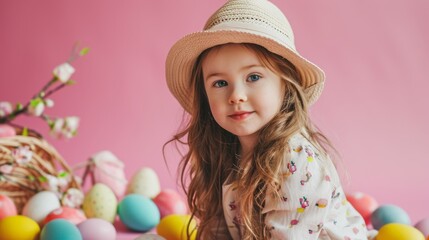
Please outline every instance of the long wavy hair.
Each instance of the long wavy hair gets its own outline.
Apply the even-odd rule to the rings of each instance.
[[[278,187],[285,178],[282,174],[283,164],[289,152],[288,140],[295,134],[299,132],[304,132],[306,137],[318,148],[319,153],[327,154],[327,149],[332,146],[327,138],[314,127],[309,118],[307,101],[303,90],[300,84],[301,77],[294,66],[289,61],[278,55],[271,53],[262,46],[246,43],[240,43],[256,54],[262,64],[278,75],[285,82],[286,90],[284,99],[280,112],[259,131],[259,139],[253,150],[250,161],[239,161],[237,157],[240,149],[240,144],[237,137],[219,126],[212,116],[204,86],[202,67],[202,62],[211,50],[223,47],[221,45],[205,50],[199,57],[194,66],[192,79],[193,93],[193,111],[184,121],[183,127],[167,144],[171,142],[187,145],[187,151],[182,157],[178,170],[182,186],[187,196],[188,203],[192,216],[197,218],[198,222],[197,239],[217,239],[216,236],[228,234],[214,231],[216,229],[228,231],[224,220],[222,200],[222,187],[227,178],[233,185],[241,199],[237,199],[241,225],[241,239],[269,239],[269,233],[264,223],[265,215],[261,213],[265,203],[265,197],[267,193],[278,193]]]

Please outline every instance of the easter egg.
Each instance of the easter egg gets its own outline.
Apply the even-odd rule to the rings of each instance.
[[[378,207],[378,204],[376,200],[372,197],[364,193],[360,192],[354,192],[356,193],[347,194],[346,197],[348,201],[362,216],[364,219],[366,224],[369,224],[371,220],[371,215],[374,210]]]
[[[187,205],[180,195],[175,191],[170,189],[163,189],[153,200],[154,202],[157,206],[160,212],[162,218],[168,215],[175,214],[187,214],[188,210]]]
[[[115,195],[111,189],[105,185],[100,183],[98,183],[93,186],[85,196],[83,204],[83,210],[87,218],[100,218],[112,223],[115,219],[117,208],[117,199]]]
[[[60,203],[59,199],[55,193],[50,191],[41,191],[30,198],[25,205],[23,209],[23,215],[27,216],[35,220],[38,224],[42,225],[45,218],[49,213],[56,209],[60,207]]]
[[[371,222],[374,228],[378,230],[379,229],[384,225],[390,223],[400,223],[410,225],[411,221],[407,213],[401,208],[397,206],[393,205],[383,205],[379,207],[371,214]]]
[[[78,224],[87,219],[86,218],[86,217],[82,211],[74,208],[66,207],[61,207],[54,210],[46,216],[46,217],[43,222],[45,224],[52,220],[62,218],[60,219],[65,219],[73,223],[74,224]]]
[[[16,207],[14,203],[8,196],[1,194],[0,195],[0,220],[8,216],[12,216],[17,215],[17,211]]]
[[[196,240],[196,222],[193,218],[191,221],[191,215],[182,215],[174,214],[164,217],[160,222],[157,227],[157,233],[161,236],[169,240],[184,240],[188,239],[187,236],[187,232],[191,233],[189,238],[192,240]],[[188,222],[189,224],[189,232],[188,229]]]
[[[104,150],[106,151],[101,151],[91,156],[91,160],[92,160],[95,166],[93,170],[94,179],[96,183],[102,183],[108,186],[115,194],[118,199],[122,198],[126,190],[127,182],[124,170],[125,166],[123,162],[116,157],[112,152]]]
[[[81,222],[81,223],[77,225],[77,226],[84,240],[88,239],[89,240],[116,240],[117,234],[115,227],[111,223],[106,221],[102,219],[94,218]]]
[[[148,233],[141,235],[138,237],[133,240],[166,240],[166,239],[156,234]]]
[[[80,233],[78,228],[72,223],[64,219],[56,219],[47,223],[43,228],[40,235],[40,240],[59,240],[57,239],[66,240],[82,240],[82,237]]]
[[[9,125],[5,124],[0,124],[0,138],[7,137],[11,137],[16,135],[16,132],[14,128]]]
[[[423,219],[418,222],[414,225],[414,227],[421,231],[425,237],[429,238],[429,218],[424,218],[426,219]]]
[[[119,204],[118,209],[118,214],[122,223],[130,229],[135,231],[139,231],[143,232],[148,231],[155,227],[159,223],[160,219],[160,214],[158,209],[155,203],[149,198],[139,194],[131,194],[126,196],[125,196]]]
[[[142,168],[135,174],[133,176],[128,186],[127,192],[128,194],[133,193],[137,193],[143,195],[147,197],[152,198],[156,197],[160,192],[161,190],[160,183],[158,177],[156,173],[153,169],[149,168]]]
[[[411,226],[405,224],[397,223],[388,223],[390,224],[383,225],[379,230],[378,234],[376,238],[378,240],[425,240],[425,238],[421,232],[415,228]]]
[[[32,219],[28,217],[20,215],[16,215],[14,216],[10,216],[3,218],[0,222],[0,240],[30,240],[36,239],[36,238],[40,231],[39,225]]]

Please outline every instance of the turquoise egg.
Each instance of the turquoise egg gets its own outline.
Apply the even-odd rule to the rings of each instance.
[[[155,227],[160,221],[160,214],[159,210],[154,202],[146,196],[138,194],[131,194],[124,197],[118,206],[118,214],[122,223],[130,229],[135,231],[144,232],[148,231]]]
[[[371,214],[371,222],[374,228],[378,230],[384,225],[388,224],[389,223],[397,223],[409,225],[411,224],[411,221],[407,213],[401,208],[397,206],[393,205],[383,205],[379,207]]]
[[[56,219],[47,223],[43,228],[41,232],[40,239],[41,240],[59,240],[57,239],[66,240],[82,240],[82,237],[80,232],[76,226],[72,223],[67,220],[63,219]]]

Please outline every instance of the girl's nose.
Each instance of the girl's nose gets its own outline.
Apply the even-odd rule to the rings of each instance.
[[[245,91],[242,87],[238,87],[238,86],[233,88],[229,98],[229,103],[232,104],[238,104],[238,103],[247,101],[247,95]]]

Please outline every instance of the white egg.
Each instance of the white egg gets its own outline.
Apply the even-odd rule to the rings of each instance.
[[[152,198],[156,197],[160,192],[161,190],[160,183],[158,177],[156,173],[153,169],[149,168],[142,168],[133,176],[128,186],[127,193],[128,194],[134,193],[141,194],[147,197]]]
[[[55,193],[50,191],[43,191],[36,194],[28,200],[23,209],[23,215],[27,216],[35,221],[40,225],[42,225],[45,218],[49,213],[56,209],[60,207],[60,203],[59,199]]]

